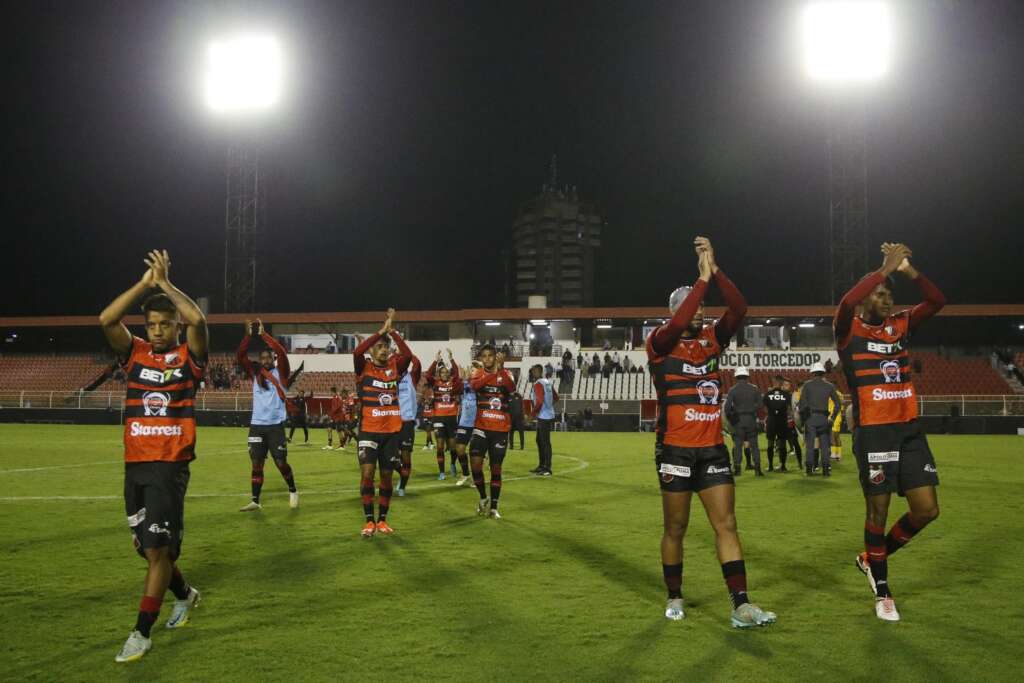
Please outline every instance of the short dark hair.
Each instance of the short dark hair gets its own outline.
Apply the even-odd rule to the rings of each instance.
[[[774,378],[775,381],[783,382],[787,380],[784,379],[786,378],[781,375],[775,375]]]
[[[486,343],[480,347],[477,356],[487,350],[489,350],[492,352],[496,352],[495,346],[489,343]]]
[[[145,299],[141,307],[144,317],[151,311],[157,311],[177,314],[177,309],[170,297],[163,293],[156,293]]]
[[[532,366],[531,365],[530,372],[531,372],[535,370],[539,370],[543,376],[544,370],[544,369],[542,365],[538,363]]]

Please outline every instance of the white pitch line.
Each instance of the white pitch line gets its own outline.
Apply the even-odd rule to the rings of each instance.
[[[121,500],[124,496],[110,495],[102,496],[6,496],[0,497],[0,502],[10,503],[36,501],[92,501]],[[248,498],[250,494],[243,492],[234,492],[230,493],[188,493],[186,498]],[[360,488],[354,487],[321,491],[300,491],[302,496],[334,495],[349,493],[358,493]],[[567,459],[579,464],[552,476],[556,476],[585,469],[589,466],[589,462],[582,459],[563,455],[553,454],[553,458]],[[455,488],[455,484],[447,483],[433,483],[431,484],[417,484],[414,490],[444,488]],[[534,475],[524,475],[515,477],[503,478],[503,481],[515,481],[541,478]],[[284,496],[284,493],[266,493],[264,497]]]
[[[55,466],[50,466],[31,468],[27,468],[0,470],[0,474],[33,472],[84,467],[91,466],[123,463],[123,459],[116,461],[107,461],[87,463],[83,463]]]

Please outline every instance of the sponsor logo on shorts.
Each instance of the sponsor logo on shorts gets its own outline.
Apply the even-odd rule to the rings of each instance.
[[[357,445],[360,448],[377,448],[378,446],[377,442],[370,440],[366,440],[362,441],[359,441]]]
[[[709,405],[717,405],[719,396],[719,388],[716,382],[705,380],[697,383],[696,389],[700,404]]]
[[[151,524],[148,528],[148,532],[155,534],[165,534],[169,536],[171,535],[171,531],[167,528],[166,529],[167,522],[162,526],[156,523]]]
[[[712,466],[707,467],[706,474],[731,474],[731,468],[727,466]]]
[[[184,433],[182,425],[147,425],[137,422],[132,422],[129,432],[131,436],[180,436]]]
[[[901,372],[899,362],[894,360],[889,360],[880,362],[880,369],[885,382],[886,383],[901,383]]]
[[[439,429],[444,427],[444,423],[438,422],[431,423],[435,429]]]
[[[477,437],[486,437],[484,430],[480,429],[474,429],[473,432],[473,436]]]
[[[872,392],[872,399],[876,401],[887,400],[904,399],[913,397],[913,389],[910,387],[902,390],[885,390],[881,388],[875,388]],[[894,381],[900,381],[898,379]],[[887,382],[889,381],[887,377]]]
[[[692,408],[687,408],[684,414],[685,421],[712,422],[720,419],[720,414],[718,411],[712,412],[704,412],[696,410]]]
[[[691,471],[690,467],[684,466],[674,465],[667,463],[661,463],[659,467],[659,473],[683,477],[691,477]]]
[[[900,454],[899,451],[891,451],[887,452],[868,452],[868,462],[871,464],[894,462],[899,462],[899,458]]]
[[[934,464],[929,463],[924,466],[923,470],[926,472],[931,473],[937,473],[937,470]]]
[[[264,439],[260,436],[250,436],[247,440],[248,443],[262,443]]]
[[[146,516],[146,508],[141,508],[134,514],[127,517],[128,526],[133,527],[137,526],[145,520]]]
[[[880,467],[872,467],[869,472],[869,479],[872,484],[877,485],[883,483],[886,479],[884,470]]]

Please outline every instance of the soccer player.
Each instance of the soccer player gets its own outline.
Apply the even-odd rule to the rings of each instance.
[[[463,486],[469,477],[469,468],[467,451],[469,443],[472,437],[477,411],[477,398],[472,386],[463,382],[459,414],[455,435],[455,457],[457,458],[462,471],[462,476],[457,482],[457,486]],[[471,365],[465,368],[465,376],[471,376],[473,368],[479,368],[479,361],[473,361]]]
[[[345,429],[345,424],[348,420],[345,402],[339,393],[337,388],[332,386],[331,389],[331,397],[329,405],[329,421],[327,429],[328,443],[321,450],[333,450],[333,434],[337,431],[339,442],[339,449],[344,449]]]
[[[818,361],[811,368],[812,378],[802,386],[798,403],[798,408],[805,431],[805,444],[807,452],[806,475],[810,477],[820,464],[824,478],[831,476],[830,446],[831,438],[831,426],[841,413],[841,399],[833,384],[824,379],[825,371],[824,365]]]
[[[166,251],[151,251],[145,261],[148,269],[139,281],[109,304],[98,317],[104,333],[127,377],[125,408],[124,451],[125,462],[124,497],[127,517],[136,551],[148,562],[144,588],[135,626],[114,661],[123,662],[138,660],[152,647],[151,630],[157,619],[165,593],[169,588],[176,600],[166,628],[184,627],[201,595],[187,583],[177,565],[182,546],[184,500],[190,476],[189,464],[195,457],[196,431],[193,403],[207,360],[208,334],[205,317],[197,305],[169,281],[170,258]],[[127,312],[154,288],[161,291],[145,298],[142,306],[147,340],[133,336],[122,321]],[[186,340],[183,345],[178,337],[184,328]]]
[[[551,442],[551,435],[552,427],[555,417],[555,405],[558,400],[558,395],[550,378],[544,377],[544,370],[540,364],[536,364],[529,370],[529,378],[532,383],[532,417],[536,419],[536,441],[538,449],[539,464],[537,468],[530,471],[540,476],[549,476],[553,474],[551,467],[553,454]]]
[[[523,406],[523,397],[518,391],[514,391],[510,398],[510,408],[511,422],[509,446],[509,450],[514,450],[515,435],[518,433],[520,442],[520,450],[525,450],[525,422]]]
[[[306,394],[299,390],[294,397],[289,400],[289,403],[292,408],[289,412],[290,418],[290,430],[286,441],[291,444],[294,432],[297,427],[301,427],[304,433],[304,446],[309,446],[309,436],[307,420],[308,402],[312,397],[312,391]]]
[[[729,454],[722,440],[720,393],[721,389],[720,353],[738,329],[747,308],[745,298],[717,266],[710,240],[699,236],[693,241],[698,257],[699,278],[692,287],[680,287],[670,295],[669,306],[673,318],[650,333],[645,345],[659,404],[655,461],[662,494],[664,529],[661,544],[663,574],[668,593],[665,617],[674,621],[684,618],[682,591],[683,563],[683,538],[688,525],[692,493],[697,492],[715,533],[718,558],[732,601],[731,624],[739,629],[775,623],[776,614],[762,610],[748,600],[745,566],[735,518],[735,488]],[[704,298],[711,279],[715,281],[729,310],[713,325],[703,326]]]
[[[498,507],[502,486],[502,465],[506,452],[511,424],[509,409],[509,399],[515,388],[514,379],[504,367],[504,354],[495,350],[494,345],[484,344],[477,355],[482,366],[475,370],[470,380],[470,386],[477,395],[477,409],[472,438],[469,445],[470,464],[473,480],[480,497],[476,513],[496,519],[501,519]],[[490,495],[489,499],[484,485],[483,462],[485,456],[489,458],[490,472]]]
[[[391,307],[380,330],[361,342],[353,352],[353,358],[361,416],[357,441],[361,478],[360,486],[365,522],[361,534],[366,539],[378,533],[387,535],[394,532],[387,522],[393,487],[393,472],[398,456],[402,427],[402,415],[399,406],[399,380],[407,373],[413,357],[411,351],[397,331],[392,328],[396,311]],[[374,479],[379,468],[379,480],[378,515],[374,523]],[[391,353],[390,340],[394,340],[398,353]],[[365,356],[368,352],[370,363]]]
[[[359,399],[356,390],[350,393],[347,388],[342,390],[341,395],[346,407],[348,420],[345,424],[345,432],[346,440],[341,443],[339,448],[343,450],[347,440],[356,441],[361,415],[361,407],[359,403]]]
[[[400,469],[400,481],[397,492],[400,497],[404,496],[411,472],[411,453],[414,447],[416,426],[417,398],[416,388],[421,378],[421,364],[417,356],[413,355],[407,371],[401,377],[398,387],[398,400],[402,423],[399,443]]]
[[[433,398],[425,393],[423,399],[421,407],[421,424],[426,436],[423,450],[431,450],[436,448],[434,436],[434,424],[433,426],[434,411]]]
[[[239,511],[248,512],[262,510],[260,500],[264,479],[264,465],[268,454],[272,457],[289,490],[289,505],[293,510],[300,504],[291,466],[287,463],[287,441],[284,429],[286,417],[286,389],[283,383],[290,375],[290,367],[286,351],[274,337],[266,332],[261,321],[257,320],[255,326],[248,319],[245,323],[245,334],[237,350],[237,361],[247,376],[252,380],[253,404],[248,438],[249,452],[252,465],[251,478],[251,501]],[[259,352],[259,367],[255,367],[248,356],[248,348],[253,336],[259,336],[268,347]]]
[[[844,296],[835,315],[834,329],[843,370],[847,379],[853,407],[854,450],[866,503],[865,550],[857,556],[856,565],[868,578],[875,600],[876,617],[886,621],[900,620],[888,581],[888,559],[939,515],[936,488],[939,482],[935,461],[922,428],[918,421],[917,395],[912,381],[908,346],[911,334],[945,305],[943,293],[910,263],[911,251],[903,244],[882,244],[884,259],[881,269],[866,276]],[[924,300],[911,309],[894,312],[890,276],[898,272],[916,283]],[[906,498],[909,510],[885,533],[885,526],[893,492]],[[858,303],[862,305],[861,316],[853,314]]]
[[[453,469],[458,457],[463,469],[463,475],[456,485],[463,486],[469,476],[468,463],[464,450],[460,459],[457,450],[456,442],[459,408],[464,389],[458,366],[454,361],[452,353],[448,348],[448,365],[443,364],[440,351],[434,361],[427,370],[425,377],[427,384],[433,392],[433,421],[436,437],[436,448],[439,479],[443,479],[445,472],[445,448],[450,454]]]
[[[779,449],[780,472],[788,471],[786,466],[787,458],[787,428],[791,399],[791,395],[783,389],[785,380],[780,374],[773,377],[773,388],[764,394],[764,405],[767,412],[766,425],[768,472],[774,471],[774,457],[776,445]]]

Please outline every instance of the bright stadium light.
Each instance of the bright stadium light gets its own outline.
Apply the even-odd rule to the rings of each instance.
[[[274,37],[263,34],[244,34],[224,38],[213,42],[207,48],[203,81],[203,92],[207,106],[217,114],[237,114],[256,113],[273,107],[281,98],[283,75],[283,56],[279,43]]]
[[[546,320],[542,319],[534,319],[529,321],[531,324],[537,326],[545,326],[548,324]]]
[[[485,321],[485,326],[493,327],[495,326],[499,326],[501,323],[497,321]]]
[[[890,65],[892,49],[892,29],[888,4],[881,2],[816,2],[805,7],[802,19],[802,35],[805,69],[812,80],[836,84],[868,82],[878,80],[886,74]]]

